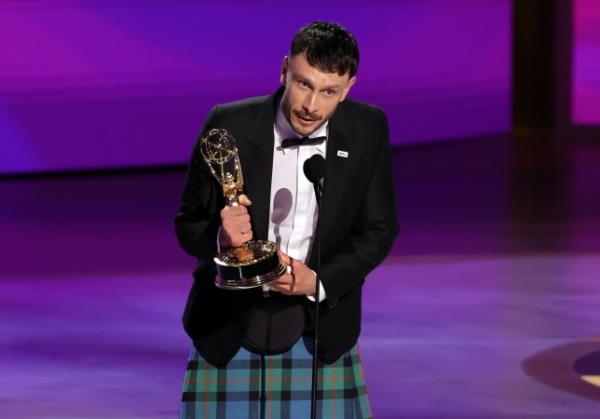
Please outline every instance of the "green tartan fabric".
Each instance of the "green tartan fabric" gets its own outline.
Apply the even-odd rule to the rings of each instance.
[[[199,356],[195,349],[192,350],[185,377],[180,415],[180,419],[196,418],[219,419],[310,419],[312,364],[312,357],[301,338],[287,353],[271,356],[261,356],[242,348],[225,368],[216,368]],[[361,419],[372,418],[358,348],[356,346],[332,364],[324,364],[319,362],[317,402],[317,417],[325,419]]]

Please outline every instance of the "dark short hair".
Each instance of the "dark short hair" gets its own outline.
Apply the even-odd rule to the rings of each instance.
[[[315,21],[301,28],[295,35],[292,41],[290,52],[292,56],[305,53],[308,63],[312,66],[326,72],[335,72],[340,75],[348,73],[351,78],[356,74],[359,62],[359,54],[356,40],[352,34],[340,24],[331,23],[322,21]]]

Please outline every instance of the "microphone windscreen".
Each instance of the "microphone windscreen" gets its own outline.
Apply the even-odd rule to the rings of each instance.
[[[311,183],[315,183],[320,182],[323,178],[325,174],[325,160],[322,155],[315,154],[305,161],[303,167],[304,174]]]

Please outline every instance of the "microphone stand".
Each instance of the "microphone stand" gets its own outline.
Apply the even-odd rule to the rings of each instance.
[[[317,272],[314,308],[314,318],[313,323],[314,337],[314,341],[312,365],[311,399],[311,419],[316,419],[317,401],[317,385],[318,359],[317,355],[318,349],[318,337],[319,315],[320,285],[318,276],[320,269],[321,241],[321,198],[322,192],[321,179],[318,179],[313,183],[318,207],[317,236],[316,240],[317,248],[316,272]]]
[[[325,176],[325,160],[323,156],[315,154],[304,162],[304,173],[306,177],[313,185],[317,203],[317,227],[316,232],[317,236],[315,241],[317,250],[316,261],[316,285],[314,307],[313,328],[314,336],[312,360],[311,411],[311,419],[316,419],[317,401],[317,377],[318,367],[319,315],[320,291],[320,284],[319,277],[321,249],[322,223],[321,217],[323,184],[322,183]]]

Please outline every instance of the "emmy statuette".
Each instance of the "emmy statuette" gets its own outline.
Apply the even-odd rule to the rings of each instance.
[[[230,249],[217,255],[214,259],[217,267],[217,275],[215,282],[217,287],[230,290],[242,290],[261,286],[276,279],[285,272],[286,268],[279,260],[276,243],[263,240],[250,240],[239,247]],[[239,206],[238,199],[243,189],[243,174],[234,138],[226,129],[211,129],[200,139],[200,151],[212,174],[222,186],[223,192],[227,205],[232,206]]]

